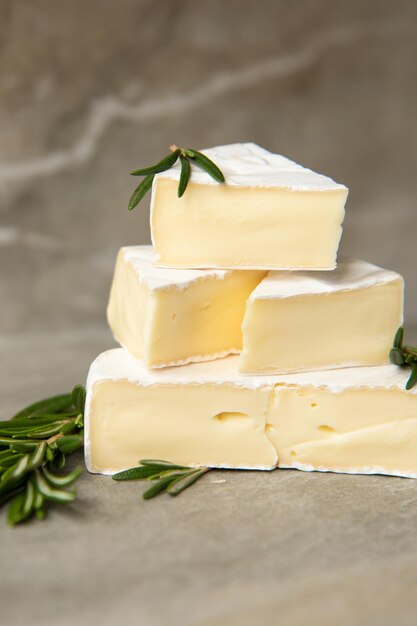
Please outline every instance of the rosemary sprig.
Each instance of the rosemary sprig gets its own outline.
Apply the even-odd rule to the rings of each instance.
[[[389,356],[391,362],[396,365],[403,366],[411,366],[411,373],[406,385],[407,390],[411,389],[417,382],[417,348],[403,344],[404,334],[404,328],[401,326],[397,331],[394,339],[393,346],[390,351]]]
[[[165,492],[172,496],[176,496],[190,486],[211,469],[204,467],[195,468],[174,464],[166,461],[156,460],[141,460],[138,467],[128,469],[115,474],[112,478],[117,481],[136,480],[147,480],[156,481],[151,487],[144,492],[143,499],[150,499],[161,493]]]
[[[83,446],[83,423],[86,391],[82,385],[77,385],[71,393],[52,397],[30,405],[19,412],[9,420],[0,422],[0,507],[9,502],[7,518],[10,525],[14,526],[33,517],[43,520],[49,502],[65,503],[72,502],[76,496],[75,492],[64,489],[76,481],[82,471],[78,468],[66,474],[56,472],[64,468],[67,456]]]
[[[130,199],[128,207],[131,210],[136,207],[152,186],[155,175],[171,168],[180,158],[181,166],[181,172],[178,187],[178,197],[182,197],[186,190],[191,176],[191,161],[205,171],[215,180],[220,183],[225,182],[225,178],[222,172],[215,163],[202,153],[196,150],[179,148],[174,145],[170,147],[171,153],[165,157],[155,165],[133,171],[131,175],[145,177],[135,190]]]

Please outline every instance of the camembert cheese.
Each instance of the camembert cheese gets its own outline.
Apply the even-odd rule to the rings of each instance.
[[[417,387],[407,392],[405,386],[409,371],[390,365],[271,376],[244,376],[238,374],[238,357],[232,356],[221,360],[150,371],[122,348],[102,353],[93,363],[88,376],[85,421],[85,447],[87,467],[91,472],[111,474],[121,469],[137,465],[141,458],[159,458],[186,465],[257,469],[271,469],[278,467],[353,473],[379,473],[417,478]]]
[[[386,363],[395,333],[403,320],[403,279],[399,274],[378,267],[364,261],[344,259],[333,272],[270,272],[251,294],[249,298],[243,323],[243,349],[240,367],[241,371],[250,373],[285,372],[364,365],[377,365]]]
[[[151,219],[152,238],[159,265],[168,267],[201,268],[303,269],[330,270],[335,267],[348,189],[325,176],[314,172],[280,155],[271,153],[255,144],[247,143],[221,146],[205,150],[203,152],[219,166],[225,176],[225,183],[216,183],[207,173],[192,164],[192,175],[186,191],[182,198],[177,198],[177,189],[180,172],[180,164],[155,176],[152,192]]]
[[[132,354],[143,361],[147,367],[158,367],[216,358],[240,351],[242,344],[241,325],[248,296],[266,273],[261,271],[203,270],[177,270],[156,268],[153,263],[154,254],[151,246],[122,247],[118,255],[107,313],[109,324],[116,340]]]

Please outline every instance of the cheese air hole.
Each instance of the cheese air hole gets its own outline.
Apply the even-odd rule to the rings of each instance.
[[[173,313],[172,316],[172,320],[175,321],[177,317],[177,313]]]
[[[217,420],[221,422],[234,421],[240,419],[244,419],[249,417],[248,414],[241,412],[221,412],[215,415],[214,415],[213,419]]]
[[[316,408],[317,407],[317,403],[313,402],[312,402],[310,406],[313,408]]]
[[[333,433],[335,433],[335,429],[332,427],[328,425],[319,425],[318,428],[319,431],[330,434]]]
[[[272,424],[268,423],[267,423],[265,427],[265,431],[268,432],[272,431],[274,430],[274,426]]]
[[[291,451],[290,453],[290,457],[296,457],[297,455],[298,454],[294,451]]]

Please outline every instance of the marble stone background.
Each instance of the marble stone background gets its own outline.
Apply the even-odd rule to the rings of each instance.
[[[132,214],[125,208],[135,182],[127,173],[133,168],[157,160],[171,143],[202,147],[238,141],[255,141],[337,179],[350,187],[342,250],[346,254],[359,256],[404,273],[407,281],[407,316],[409,324],[417,321],[417,225],[416,208],[417,186],[417,73],[416,0],[298,0],[290,3],[283,0],[172,0],[160,3],[153,0],[74,0],[67,2],[52,0],[0,0],[0,334],[7,335],[75,329],[82,331],[105,326],[105,308],[116,252],[121,245],[149,242],[148,199]]]

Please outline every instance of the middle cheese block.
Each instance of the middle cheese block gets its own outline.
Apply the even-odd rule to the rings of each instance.
[[[390,364],[378,366],[270,376],[241,376],[237,370],[239,357],[231,356],[221,360],[149,371],[122,348],[101,354],[92,364],[88,377],[85,416],[85,447],[87,468],[92,472],[109,473],[137,465],[140,459],[161,459],[185,465],[273,470],[274,466],[313,470],[359,473],[382,473],[417,478],[417,386],[406,392],[405,387],[410,371]]]
[[[191,178],[184,195],[178,199],[177,191],[180,168],[179,162],[172,168],[155,176],[152,194],[151,219],[152,240],[158,257],[158,264],[165,267],[259,269],[331,269],[335,267],[348,189],[343,185],[300,165],[281,155],[274,154],[253,143],[220,146],[204,150],[204,154],[216,163],[226,178],[221,185],[193,164]]]
[[[243,323],[243,347],[240,366],[241,371],[250,373],[287,372],[364,365],[376,365],[386,363],[395,333],[403,320],[403,280],[400,275],[360,260],[342,259],[334,272],[270,272],[250,295]]]
[[[151,246],[124,247],[119,252],[107,311],[109,324],[116,340],[149,367],[157,367],[211,359],[240,351],[242,343],[241,325],[248,296],[266,273],[261,271],[191,270],[176,270],[156,268],[153,263],[154,254]]]

